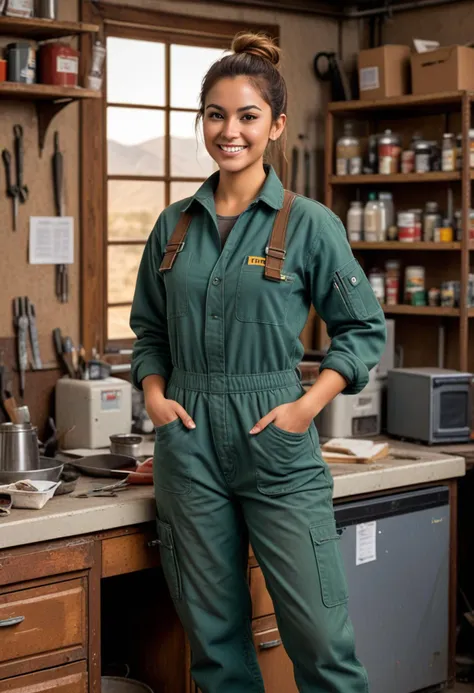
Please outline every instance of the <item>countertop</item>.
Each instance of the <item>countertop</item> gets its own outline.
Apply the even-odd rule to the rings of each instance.
[[[132,486],[118,493],[116,498],[76,498],[74,495],[115,480],[81,477],[73,494],[53,497],[42,510],[29,510],[13,509],[10,515],[0,519],[0,549],[97,532],[153,521],[155,517],[155,504],[152,486]],[[390,458],[370,464],[329,464],[334,480],[334,499],[338,500],[360,495],[460,477],[465,474],[465,462],[463,456],[449,455],[439,450],[412,444],[391,442],[398,452],[414,455],[420,459],[394,459]],[[141,453],[148,455],[152,449],[152,443],[145,442]],[[68,452],[92,454],[100,451],[75,451]]]

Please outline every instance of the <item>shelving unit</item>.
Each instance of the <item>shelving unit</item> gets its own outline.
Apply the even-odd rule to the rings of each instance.
[[[44,84],[28,84],[12,82],[1,82],[0,87],[0,99],[31,101],[35,103],[38,120],[38,141],[40,153],[42,153],[48,128],[55,115],[61,110],[72,102],[87,99],[100,99],[103,95],[99,92],[78,87],[66,87]],[[67,22],[37,18],[28,19],[11,17],[0,17],[0,36],[31,39],[38,42],[51,39],[97,33],[100,29],[97,25],[75,22]]]
[[[460,281],[460,305],[456,308],[406,305],[384,306],[385,313],[396,320],[396,341],[403,349],[405,366],[436,365],[474,371],[474,308],[467,306],[467,292],[471,253],[474,249],[474,242],[469,240],[469,211],[471,207],[471,189],[474,173],[470,168],[469,155],[469,133],[474,93],[461,91],[419,96],[412,95],[375,101],[336,102],[329,105],[326,122],[325,171],[325,203],[345,222],[350,201],[356,199],[366,200],[369,191],[387,190],[393,193],[396,210],[424,207],[426,200],[436,200],[445,209],[449,189],[456,208],[462,210],[463,237],[460,242],[442,243],[428,242],[406,243],[396,241],[375,243],[361,241],[352,244],[353,251],[367,273],[373,267],[383,268],[387,259],[398,259],[401,263],[401,293],[403,293],[404,267],[408,265],[425,265],[427,280],[426,287],[439,286],[442,281],[455,279]],[[463,166],[461,171],[381,175],[338,176],[334,174],[336,142],[345,119],[359,124],[358,134],[364,136],[391,128],[403,137],[403,148],[407,147],[414,131],[428,132],[428,139],[440,139],[444,131],[462,132]],[[326,336],[322,333],[318,348],[323,345]],[[441,365],[439,343],[444,351]]]

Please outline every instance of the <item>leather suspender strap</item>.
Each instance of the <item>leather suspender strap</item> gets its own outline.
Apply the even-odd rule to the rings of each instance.
[[[188,213],[182,213],[165,249],[165,253],[159,269],[160,272],[171,270],[178,254],[184,247],[187,232],[192,219],[192,215]]]
[[[293,193],[285,190],[283,206],[277,213],[274,224],[269,244],[266,249],[265,278],[274,281],[282,281],[282,274],[283,266],[286,254],[285,245],[286,235],[290,211],[293,203],[297,196]]]

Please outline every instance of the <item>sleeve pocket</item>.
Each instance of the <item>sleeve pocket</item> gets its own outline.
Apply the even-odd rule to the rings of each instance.
[[[351,317],[355,319],[365,320],[371,317],[381,310],[381,306],[375,295],[365,274],[355,257],[335,272],[334,279],[335,288],[339,293],[344,304]]]
[[[174,601],[179,601],[182,596],[182,588],[181,577],[176,553],[174,543],[172,528],[169,524],[157,519],[157,529],[159,541],[161,558],[163,571],[166,579],[171,596]]]
[[[348,591],[344,567],[338,544],[340,538],[336,530],[335,521],[310,527],[310,532],[314,548],[319,573],[322,599],[324,605],[328,608],[347,603],[348,599]]]

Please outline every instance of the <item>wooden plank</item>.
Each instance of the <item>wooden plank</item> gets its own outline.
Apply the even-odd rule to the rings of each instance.
[[[9,82],[2,82],[0,85],[0,98],[6,99],[25,100],[56,100],[63,99],[82,100],[89,99],[100,100],[102,96],[101,92],[96,91],[79,87],[66,87],[54,85],[42,84],[28,84]]]
[[[43,577],[70,573],[88,568],[93,565],[93,549],[94,543],[92,539],[72,539],[66,542],[61,542],[59,546],[38,544],[20,549],[8,549],[2,552],[0,560],[0,585],[6,585],[23,582]]]
[[[400,304],[398,305],[391,306],[384,305],[383,307],[385,314],[396,314],[436,316],[441,317],[459,317],[459,309],[439,306],[434,307],[432,306],[415,306]]]
[[[0,681],[0,693],[87,693],[88,687],[87,663],[84,661],[44,671],[39,671],[33,674]]]
[[[67,36],[72,36],[87,33],[97,33],[99,29],[98,25],[67,21],[59,21],[40,18],[20,18],[4,16],[0,18],[0,35],[5,36],[12,36],[26,38],[30,38],[38,41]]]
[[[351,185],[378,184],[382,185],[390,183],[398,184],[405,183],[425,183],[461,181],[461,172],[439,172],[435,171],[424,173],[412,173],[406,174],[400,173],[387,175],[379,174],[346,175],[348,176],[336,175],[329,176],[331,185]]]
[[[95,540],[93,549],[94,559],[93,566],[89,572],[88,585],[88,599],[86,616],[89,648],[88,653],[89,685],[88,693],[101,693],[101,579],[101,541]]]
[[[109,577],[138,571],[150,568],[160,566],[160,558],[158,548],[148,546],[148,542],[156,537],[152,531],[148,533],[142,533],[102,540],[102,577]]]
[[[461,250],[461,242],[455,242],[446,243],[436,242],[410,242],[390,241],[374,242],[359,241],[355,242],[351,242],[351,247],[355,250],[406,251],[420,250],[423,251],[434,251]],[[471,242],[471,250],[474,250],[474,242]]]
[[[443,92],[427,95],[409,95],[370,101],[361,101],[333,102],[329,104],[328,109],[330,113],[344,115],[350,112],[361,111],[381,111],[393,109],[405,109],[409,107],[448,105],[459,108],[463,97],[464,91],[453,91],[451,92]],[[468,92],[469,99],[473,97],[472,93]]]

